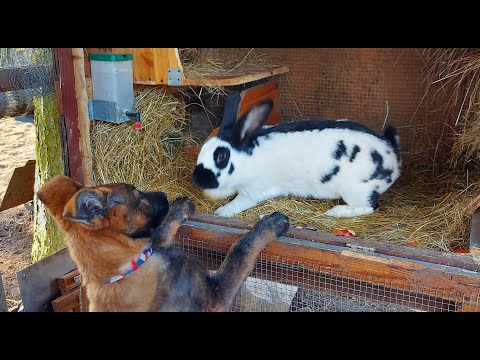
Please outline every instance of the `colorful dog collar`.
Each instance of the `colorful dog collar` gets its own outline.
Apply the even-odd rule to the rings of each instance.
[[[107,279],[107,283],[112,283],[121,279],[129,275],[135,271],[152,255],[153,251],[151,247],[149,248],[142,251],[142,252],[136,260],[132,260],[130,264],[131,268],[125,272],[114,276],[108,280]]]

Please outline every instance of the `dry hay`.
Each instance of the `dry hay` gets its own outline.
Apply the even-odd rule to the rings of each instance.
[[[191,165],[182,153],[184,149],[194,144],[193,139],[182,132],[188,119],[185,103],[162,88],[154,87],[139,88],[135,93],[135,100],[136,108],[141,117],[141,129],[139,133],[135,131],[132,122],[117,124],[99,121],[95,122],[91,134],[91,144],[93,159],[94,182],[98,184],[118,182],[130,183],[145,191],[162,190],[174,197],[180,195],[180,191],[178,183],[191,169]]]
[[[436,87],[436,96],[447,91],[451,94],[443,106],[447,109],[459,109],[455,116],[455,135],[450,162],[455,166],[459,165],[464,167],[471,164],[472,159],[477,164],[480,160],[480,48],[444,48],[440,49],[426,49],[424,53],[425,57],[425,66],[427,85],[427,92]]]
[[[217,76],[242,74],[246,72],[259,71],[269,69],[275,66],[281,66],[269,58],[262,54],[256,54],[253,48],[247,49],[243,49],[242,53],[238,53],[240,49],[233,49],[220,58],[206,57],[198,48],[180,48],[179,53],[185,77],[189,79],[196,79]]]

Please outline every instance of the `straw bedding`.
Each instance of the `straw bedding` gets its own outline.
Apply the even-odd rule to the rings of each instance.
[[[354,231],[358,237],[404,244],[443,251],[454,251],[468,248],[471,214],[466,209],[467,205],[480,191],[480,175],[461,171],[451,171],[438,175],[427,169],[408,169],[380,199],[380,207],[374,214],[348,219],[336,219],[323,215],[324,211],[341,202],[291,197],[271,199],[235,216],[238,218],[257,221],[260,215],[280,210],[289,216],[292,224],[330,231],[335,228],[346,228]],[[229,199],[218,201],[207,200],[193,183],[190,177],[196,162],[195,144],[192,138],[185,130],[189,117],[186,106],[179,93],[174,96],[162,88],[146,87],[135,92],[137,110],[141,113],[142,129],[138,135],[130,122],[119,125],[96,121],[91,134],[91,141],[94,163],[94,183],[125,182],[135,184],[138,188],[146,191],[157,190],[165,191],[171,200],[179,196],[188,196],[196,205],[198,212],[213,213],[215,209],[229,201]]]

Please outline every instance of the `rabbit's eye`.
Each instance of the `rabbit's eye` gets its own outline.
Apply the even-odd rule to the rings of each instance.
[[[215,150],[214,154],[214,158],[215,164],[218,168],[222,169],[226,167],[228,164],[230,156],[230,152],[228,148],[222,147],[220,147]]]

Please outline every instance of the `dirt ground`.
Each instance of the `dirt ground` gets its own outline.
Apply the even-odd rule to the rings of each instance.
[[[0,212],[0,273],[2,277],[9,308],[17,305],[21,299],[16,276],[16,272],[31,264],[31,252],[33,236],[33,214],[23,204]],[[4,195],[13,172],[16,167],[24,166],[27,161],[35,158],[35,132],[31,117],[22,117],[12,118],[8,117],[0,119],[0,200]]]

